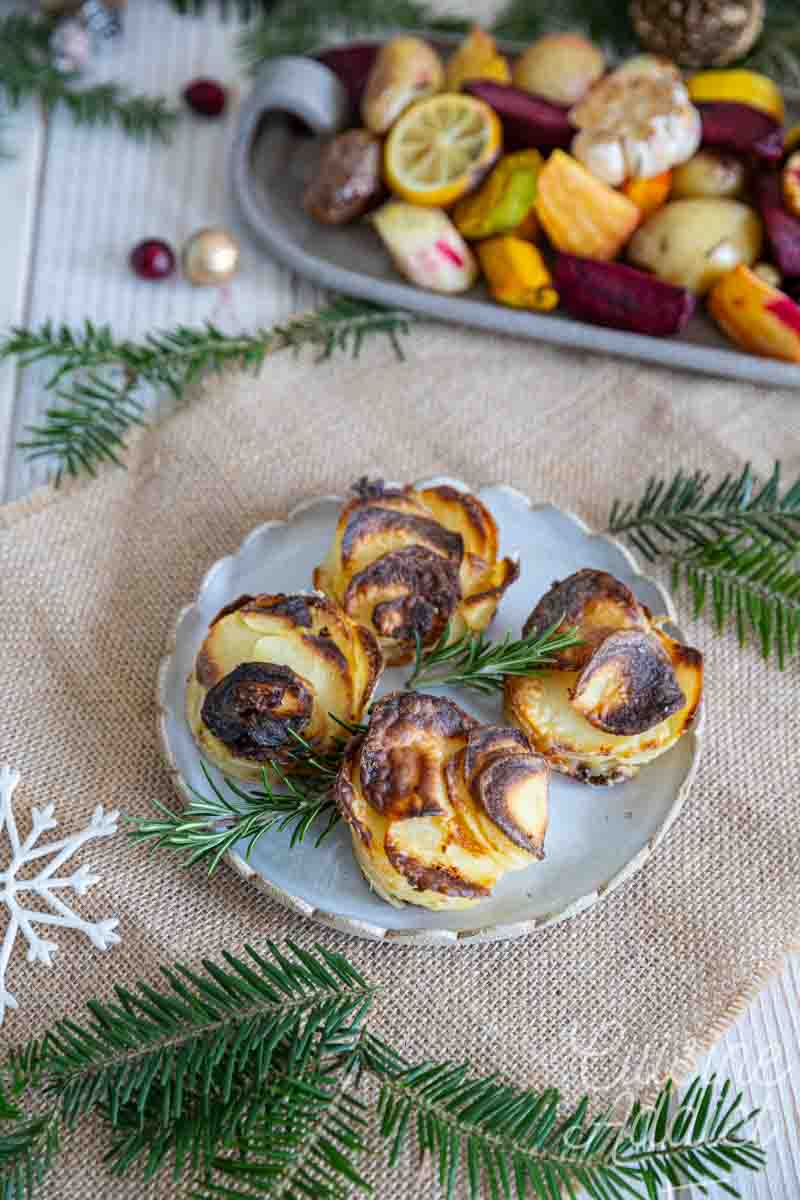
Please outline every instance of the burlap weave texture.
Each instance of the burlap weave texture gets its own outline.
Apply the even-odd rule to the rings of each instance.
[[[364,472],[411,479],[444,472],[474,483],[508,482],[536,499],[554,501],[601,528],[614,496],[637,496],[649,472],[738,469],[747,458],[763,473],[780,456],[788,477],[800,471],[800,410],[796,393],[772,392],[430,325],[415,330],[401,364],[386,343],[367,347],[357,361],[339,358],[322,366],[281,353],[268,361],[260,378],[234,376],[208,383],[202,398],[136,443],[127,471],[111,470],[89,485],[34,497],[0,511],[1,678],[0,757],[23,771],[17,811],[52,800],[64,831],[80,828],[96,803],[143,815],[154,798],[173,799],[155,734],[155,672],[177,609],[192,599],[207,566],[236,547],[251,528],[313,495],[341,491]],[[115,983],[157,978],[158,964],[199,959],[273,937],[334,946],[385,987],[374,1017],[377,1030],[414,1056],[463,1057],[531,1084],[558,1083],[571,1098],[588,1087],[600,1098],[640,1089],[670,1070],[682,1073],[721,1032],[788,948],[800,942],[800,785],[796,663],[782,673],[702,620],[691,622],[684,602],[681,623],[708,659],[706,746],[695,785],[678,823],[642,871],[591,912],[523,941],[466,948],[417,949],[366,943],[318,928],[282,910],[225,868],[211,880],[117,836],[85,854],[104,878],[81,903],[84,911],[120,916],[123,943],[102,956],[73,933],[59,936],[61,950],[50,970],[17,954],[8,979],[21,1004],[0,1032],[2,1043],[19,1042]],[[179,1195],[166,1177],[144,1190],[135,1173],[113,1182],[99,1164],[102,1143],[93,1124],[74,1139],[43,1191],[44,1200]],[[381,1197],[424,1195],[410,1164],[390,1180],[375,1169]]]

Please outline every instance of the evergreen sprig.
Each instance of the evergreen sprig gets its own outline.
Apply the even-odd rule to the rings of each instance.
[[[414,666],[406,686],[410,688],[451,686],[475,690],[491,695],[502,689],[505,677],[527,675],[552,663],[554,653],[581,643],[574,629],[557,634],[560,620],[542,634],[515,639],[508,632],[501,641],[492,642],[483,634],[467,633],[451,642],[451,627],[449,623],[434,646],[425,648],[417,636]]]
[[[713,1188],[737,1197],[730,1177],[734,1168],[760,1171],[766,1155],[750,1134],[755,1113],[745,1113],[730,1084],[695,1081],[679,1104],[667,1084],[650,1109],[636,1104],[621,1122],[590,1113],[589,1097],[564,1111],[558,1089],[538,1091],[514,1086],[494,1075],[476,1076],[466,1063],[410,1062],[366,1027],[376,989],[343,957],[317,946],[312,953],[291,942],[284,951],[270,942],[266,956],[247,946],[244,958],[224,953],[224,967],[207,960],[199,972],[179,964],[164,971],[165,985],[117,988],[114,1002],[90,1001],[87,1019],[60,1019],[46,1035],[5,1058],[0,1099],[0,1185],[14,1187],[17,1200],[32,1196],[63,1139],[92,1111],[102,1117],[110,1131],[109,1165],[117,1175],[138,1167],[147,1182],[168,1166],[200,1196],[343,1200],[355,1189],[371,1190],[364,1173],[371,1106],[365,1098],[365,1083],[378,1084],[377,1123],[388,1146],[390,1167],[412,1141],[434,1162],[447,1200],[462,1175],[471,1198],[554,1200],[583,1191],[592,1200],[656,1200],[662,1186],[696,1185],[704,1195]],[[24,1108],[43,1109],[32,1118]]]
[[[756,1170],[764,1163],[764,1152],[742,1137],[743,1125],[756,1115],[741,1116],[738,1097],[732,1099],[729,1082],[717,1089],[713,1078],[705,1086],[696,1078],[676,1109],[671,1082],[665,1086],[650,1110],[636,1104],[623,1122],[613,1121],[608,1113],[589,1118],[589,1100],[585,1096],[571,1112],[563,1113],[558,1089],[524,1090],[505,1083],[496,1076],[476,1078],[465,1064],[424,1062],[415,1066],[368,1033],[360,1051],[369,1068],[382,1082],[379,1103],[380,1133],[391,1141],[390,1162],[395,1163],[413,1128],[420,1153],[429,1155],[437,1166],[439,1186],[448,1200],[453,1196],[460,1167],[464,1167],[470,1200],[486,1195],[511,1200],[512,1195],[546,1200],[585,1193],[592,1200],[628,1197],[656,1198],[661,1185],[678,1187],[697,1182],[705,1195],[709,1181],[736,1196],[724,1179],[737,1165]]]
[[[748,463],[738,475],[727,474],[713,487],[707,474],[678,472],[669,480],[650,479],[639,502],[614,502],[609,519],[609,532],[627,537],[650,562],[662,560],[671,565],[674,587],[685,583],[693,596],[695,616],[710,607],[717,630],[734,621],[740,643],[744,645],[749,631],[755,634],[764,658],[774,653],[781,668],[797,652],[800,629],[800,478],[782,490],[780,464],[776,463],[767,481],[759,486]]]
[[[44,361],[53,367],[43,386],[56,400],[39,424],[29,427],[20,446],[33,459],[43,457],[54,463],[56,483],[65,474],[94,473],[103,460],[118,463],[132,427],[144,424],[144,406],[138,391],[145,385],[181,400],[189,387],[203,377],[233,366],[256,373],[262,366],[268,354],[278,349],[311,347],[320,362],[338,351],[357,355],[366,339],[380,334],[389,338],[397,355],[403,357],[399,339],[407,333],[414,317],[404,311],[345,297],[336,297],[316,312],[280,324],[239,335],[226,334],[210,323],[200,327],[181,327],[148,335],[141,343],[115,337],[109,326],[86,322],[78,329],[46,322],[37,329],[15,328],[0,343],[0,360],[16,358],[23,369]]]
[[[216,7],[224,21],[232,15],[244,22],[251,20],[256,14],[268,15],[275,6],[275,0],[216,0]],[[180,15],[203,16],[212,5],[212,0],[169,0],[171,8]]]
[[[256,24],[242,35],[240,46],[243,60],[252,71],[268,58],[283,54],[302,54],[324,44],[365,35],[384,35],[402,27],[444,32],[460,32],[474,23],[465,3],[463,15],[438,16],[424,0],[276,0]],[[550,31],[580,29],[603,47],[612,58],[620,59],[640,49],[630,18],[628,4],[596,0],[564,0],[556,6],[547,0],[507,0],[491,27],[495,36],[526,43]],[[800,20],[795,0],[769,0],[763,33],[743,64],[765,72],[787,87],[800,88]]]
[[[162,97],[131,95],[113,82],[81,87],[79,73],[61,70],[53,64],[49,43],[54,23],[45,18],[16,13],[0,18],[0,95],[11,108],[16,108],[29,98],[38,98],[47,109],[62,107],[67,109],[76,123],[83,125],[116,125],[129,135],[139,139],[149,136],[168,142],[177,115]]]

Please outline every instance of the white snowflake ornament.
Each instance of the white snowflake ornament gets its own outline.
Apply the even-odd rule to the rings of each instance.
[[[89,826],[64,839],[36,846],[41,834],[55,828],[54,805],[32,809],[32,827],[24,842],[20,841],[13,810],[12,797],[20,778],[18,771],[6,765],[0,765],[0,835],[5,829],[11,849],[11,858],[6,868],[0,871],[0,904],[8,909],[8,922],[0,953],[0,1026],[4,1021],[6,1010],[18,1008],[17,1000],[6,988],[6,974],[18,931],[22,933],[28,944],[27,961],[50,965],[58,944],[39,936],[33,925],[60,926],[78,930],[86,935],[97,949],[105,950],[121,940],[115,930],[119,922],[115,917],[92,922],[80,918],[56,893],[71,890],[78,896],[84,895],[100,878],[84,865],[67,876],[56,876],[58,869],[88,841],[113,835],[117,830],[118,812],[105,813],[101,806],[96,806]],[[22,868],[49,855],[55,856],[32,878],[19,878],[18,873]],[[43,901],[51,911],[38,911],[25,907],[20,900],[21,893],[32,893]]]

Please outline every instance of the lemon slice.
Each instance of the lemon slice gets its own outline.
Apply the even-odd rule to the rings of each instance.
[[[385,143],[384,166],[386,180],[392,191],[410,203],[426,206],[447,207],[476,185],[498,156],[502,142],[502,128],[496,113],[480,99],[457,93],[442,93],[416,103],[394,124]]]
[[[784,119],[784,103],[781,91],[773,80],[759,73],[743,69],[703,71],[691,77],[687,84],[690,97],[696,103],[718,101],[737,102],[764,112],[780,124]]]

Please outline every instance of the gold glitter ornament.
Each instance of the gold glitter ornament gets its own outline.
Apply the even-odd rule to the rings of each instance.
[[[231,280],[239,268],[240,248],[238,240],[225,229],[218,227],[201,228],[190,236],[182,250],[182,266],[185,277],[194,285],[222,285]]]

